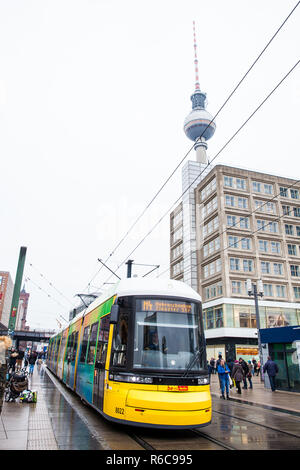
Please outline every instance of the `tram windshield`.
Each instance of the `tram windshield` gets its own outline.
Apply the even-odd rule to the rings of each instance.
[[[205,354],[202,353],[205,349],[201,343],[202,333],[200,329],[200,311],[199,304],[179,300],[147,299],[138,299],[136,302],[136,311],[134,341],[133,367],[144,369],[158,369],[185,370],[189,367],[191,371],[198,371],[205,368]]]

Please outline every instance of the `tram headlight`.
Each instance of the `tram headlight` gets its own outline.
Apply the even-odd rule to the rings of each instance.
[[[152,384],[153,382],[153,378],[151,377],[136,376],[128,375],[114,374],[110,374],[109,377],[109,379],[115,381],[133,383],[137,383]]]
[[[198,385],[208,385],[210,383],[209,378],[208,376],[203,376],[205,377],[198,378]]]

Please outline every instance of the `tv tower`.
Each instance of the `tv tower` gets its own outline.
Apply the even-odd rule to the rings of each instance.
[[[216,126],[211,115],[205,108],[206,94],[200,90],[198,67],[197,46],[195,28],[195,22],[193,22],[194,42],[195,85],[195,92],[191,95],[192,107],[192,111],[189,113],[184,122],[184,131],[188,138],[195,142],[194,147],[196,151],[196,161],[188,160],[182,169],[182,189],[183,193],[182,202],[182,221],[183,233],[182,237],[183,243],[183,263],[184,269],[183,280],[197,291],[198,289],[197,250],[196,235],[196,227],[195,223],[196,217],[196,207],[194,190],[210,170],[207,164],[208,161],[206,153],[207,147],[207,142],[214,134]]]
[[[193,21],[194,45],[195,82],[195,91],[191,96],[192,106],[192,110],[185,119],[184,124],[184,131],[188,138],[195,142],[194,147],[196,151],[197,161],[204,164],[207,163],[207,157],[206,152],[207,146],[207,142],[214,134],[216,127],[215,123],[213,122],[213,118],[205,108],[206,94],[200,90],[198,66],[197,49],[195,26],[195,21]]]

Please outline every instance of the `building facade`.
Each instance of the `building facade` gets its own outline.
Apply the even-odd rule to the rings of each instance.
[[[0,271],[0,322],[6,329],[8,326],[11,306],[13,294],[14,284],[11,277],[9,272],[4,271]]]
[[[194,255],[196,259],[197,273],[197,290],[203,298],[203,313],[207,344],[207,357],[216,357],[220,353],[228,359],[242,356],[246,359],[258,358],[256,318],[254,300],[248,296],[246,280],[250,279],[255,283],[262,279],[263,296],[259,301],[260,328],[300,325],[300,185],[294,180],[267,174],[221,165],[217,165],[202,179],[194,190],[195,196],[195,208],[194,213],[196,246]],[[184,204],[183,202],[171,213],[170,264],[171,277],[189,283],[189,270],[184,259]]]

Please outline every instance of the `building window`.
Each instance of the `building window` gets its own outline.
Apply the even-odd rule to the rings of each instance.
[[[235,198],[233,196],[227,195],[225,197],[225,205],[228,206],[234,207],[235,205]]]
[[[255,328],[256,326],[256,318],[254,314],[251,314],[247,312],[240,312],[239,315],[239,323],[241,328]]]
[[[183,251],[183,244],[181,243],[180,245],[173,249],[172,250],[172,260],[174,260],[181,255],[182,255]]]
[[[242,285],[241,281],[233,281],[231,282],[232,286],[232,294],[242,294]]]
[[[234,188],[233,187],[233,179],[232,177],[224,176],[224,185],[227,186]]]
[[[266,231],[266,226],[267,228],[268,223],[265,222],[265,221],[258,219],[257,222],[257,227],[258,231]]]
[[[265,194],[269,194],[269,195],[273,194],[273,185],[268,184],[264,184],[264,190]]]
[[[203,227],[203,233],[204,237],[205,237],[217,229],[219,225],[219,222],[218,217],[216,217],[210,221],[205,225]]]
[[[217,297],[222,295],[222,283],[218,282],[220,283],[212,284],[211,286],[205,287],[204,291],[206,300]]]
[[[220,328],[224,326],[223,315],[223,309],[221,308],[217,308],[214,310],[215,316],[215,322],[216,328]]]
[[[280,187],[279,190],[280,188],[280,196],[283,197],[288,197],[288,189],[284,187]]]
[[[267,213],[276,214],[276,207],[274,203],[272,202],[267,202],[266,207],[266,211]]]
[[[207,329],[211,329],[214,328],[214,314],[213,309],[207,309],[206,312],[206,327]]]
[[[183,260],[179,261],[181,262],[175,264],[172,268],[173,276],[176,276],[183,271]]]
[[[241,229],[244,228],[248,229],[249,227],[249,219],[246,217],[240,217],[240,227]]]
[[[293,208],[294,216],[296,217],[300,217],[300,207],[295,207]]]
[[[265,203],[264,202],[259,200],[255,200],[254,203],[255,201],[255,210],[258,211],[264,212]]]
[[[288,249],[288,254],[294,256],[298,255],[297,254],[296,249],[296,245],[292,244],[289,244],[287,245]]]
[[[234,236],[229,236],[228,239],[229,244],[228,248],[236,248],[237,250],[238,246],[238,237]]]
[[[274,275],[282,275],[283,273],[283,265],[280,263],[273,263],[273,269]]]
[[[273,297],[273,288],[272,284],[263,284],[264,294],[265,296],[269,297]]]
[[[241,248],[244,250],[251,250],[251,242],[250,238],[241,238]]]
[[[300,236],[300,226],[296,226],[296,234],[299,238]]]
[[[285,224],[285,233],[288,235],[293,235],[293,225]]]
[[[270,274],[270,263],[268,262],[261,262],[261,272],[264,274]]]
[[[291,198],[295,199],[299,199],[299,191],[296,189],[290,189],[291,197]]]
[[[239,189],[245,190],[246,188],[246,181],[245,179],[237,178],[236,179],[236,188]]]
[[[260,240],[258,241],[259,243],[259,250],[265,252],[269,251],[268,250],[268,242],[264,240]]]
[[[243,268],[244,272],[252,272],[253,270],[253,261],[251,260],[243,260]]]
[[[172,236],[172,244],[173,244],[179,240],[182,239],[183,231],[182,232],[182,227],[181,227],[175,231]]]
[[[269,225],[269,231],[272,233],[278,233],[278,223],[276,222],[270,222]]]
[[[296,299],[300,299],[300,286],[295,286],[293,287],[294,295],[294,296]]]
[[[291,275],[292,276],[299,277],[300,275],[299,266],[297,265],[290,265]]]
[[[245,198],[239,197],[238,200],[238,207],[241,209],[247,209],[248,207],[248,202],[247,198]]]
[[[240,267],[239,269],[239,259],[237,258],[230,258],[230,270],[234,270],[239,271]]]
[[[280,254],[280,242],[273,242],[272,240],[271,245],[271,252],[273,253]]]
[[[227,226],[236,226],[237,222],[237,220],[236,216],[229,216],[228,214],[227,219]]]
[[[291,207],[286,205],[282,205],[283,215],[286,215],[287,216],[291,214]]]
[[[216,188],[216,178],[215,178],[203,188],[200,195],[202,201],[212,193]]]
[[[172,226],[173,229],[177,227],[180,223],[182,223],[183,216],[183,212],[181,211],[176,215],[174,216]]]
[[[261,192],[261,183],[254,181],[252,183],[252,187],[253,191],[257,192]]]
[[[276,285],[276,296],[279,297],[283,298],[286,297],[286,290],[285,286],[280,285]]]

